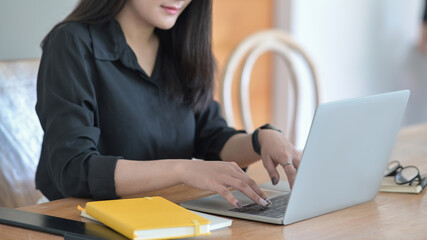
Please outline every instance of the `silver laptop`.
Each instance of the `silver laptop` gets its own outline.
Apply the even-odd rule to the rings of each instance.
[[[397,135],[408,99],[410,94],[410,90],[406,90],[321,104],[316,111],[305,147],[292,191],[289,191],[288,184],[282,182],[277,186],[272,186],[271,183],[260,186],[273,203],[271,207],[263,207],[259,206],[238,191],[233,191],[233,195],[245,206],[241,209],[236,209],[219,194],[182,203],[183,207],[199,211],[239,218],[278,224],[289,224],[324,214],[372,200],[376,196]]]

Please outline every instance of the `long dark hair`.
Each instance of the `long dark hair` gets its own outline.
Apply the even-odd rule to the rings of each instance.
[[[172,28],[168,30],[154,29],[159,38],[162,50],[162,67],[172,72],[162,73],[163,84],[162,88],[167,96],[181,103],[189,104],[197,113],[206,108],[213,98],[215,62],[212,52],[211,44],[212,32],[212,0],[193,0],[181,14]],[[89,24],[100,24],[114,19],[124,6],[127,0],[80,0],[75,9],[62,21],[56,25],[51,31],[63,24],[69,22],[81,22]],[[48,33],[41,43],[42,47],[49,35]]]

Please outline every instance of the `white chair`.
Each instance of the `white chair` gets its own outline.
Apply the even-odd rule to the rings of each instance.
[[[296,54],[301,56],[308,66],[311,77],[311,82],[314,94],[314,107],[317,107],[319,103],[319,94],[317,78],[312,62],[300,46],[294,41],[290,35],[283,31],[272,29],[254,33],[243,40],[232,53],[226,65],[223,76],[223,81],[221,86],[222,98],[222,109],[228,125],[235,126],[235,122],[232,99],[232,84],[236,70],[238,70],[239,64],[243,61],[243,65],[240,82],[240,101],[241,115],[246,131],[251,132],[254,130],[250,108],[249,93],[249,86],[252,69],[259,56],[266,52],[271,51],[279,55],[283,60],[289,71],[293,95],[293,106],[288,114],[290,114],[289,137],[290,141],[295,144],[296,138],[296,127],[297,121],[300,111],[300,103],[299,98],[303,90],[301,86],[301,80],[296,73],[296,69],[291,54]]]

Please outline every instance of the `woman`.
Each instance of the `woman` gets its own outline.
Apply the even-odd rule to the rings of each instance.
[[[267,205],[269,201],[255,183],[241,169],[261,158],[253,149],[251,135],[229,128],[221,117],[218,105],[212,98],[214,82],[214,62],[211,50],[211,1],[171,0],[81,0],[74,11],[62,22],[55,26],[42,43],[43,52],[38,77],[38,100],[36,108],[40,121],[45,132],[40,160],[36,175],[36,185],[49,200],[67,197],[88,197],[98,199],[106,199],[145,192],[181,184],[219,193],[237,208],[242,206],[227,188],[232,187],[241,191],[260,205]],[[258,136],[253,140],[256,148],[260,151],[264,164],[274,184],[278,183],[279,175],[275,167],[283,166],[292,185],[300,159],[293,147],[278,131],[266,129],[257,131]],[[222,161],[190,161],[191,158]]]
[[[418,45],[418,50],[423,54],[424,54],[426,50],[427,40],[427,0],[426,0],[424,4],[424,8],[421,27],[420,30]]]

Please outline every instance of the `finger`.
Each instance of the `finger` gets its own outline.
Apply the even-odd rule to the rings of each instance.
[[[241,173],[245,173],[241,167],[235,162],[230,162],[231,165],[234,170],[236,170],[236,171]]]
[[[295,180],[296,174],[296,170],[293,164],[289,164],[285,163],[286,164],[282,165],[284,169],[288,179],[290,187],[292,188]],[[290,163],[292,163],[291,161]]]
[[[273,161],[270,157],[267,157],[263,158],[263,164],[269,175],[273,185],[275,185],[279,182],[280,176]]]
[[[243,172],[244,173],[239,173],[234,177],[243,181],[255,192],[262,198],[265,200],[267,200],[267,198],[263,191],[262,191],[254,180],[250,178],[247,174]]]
[[[301,155],[300,153],[295,150],[294,152],[294,156],[292,161],[295,168],[296,169],[298,169],[300,165]]]
[[[259,195],[247,184],[243,181],[239,179],[233,178],[235,179],[230,179],[227,181],[229,186],[237,190],[238,190],[244,194],[252,200],[258,204],[262,206],[267,206],[268,204],[268,202]]]
[[[252,179],[236,164],[234,164],[235,166],[234,170],[237,170],[234,172],[232,172],[230,176],[231,176],[246,183],[256,194],[262,198],[267,201],[269,201],[264,193],[259,187],[256,182]]]
[[[239,208],[243,207],[243,203],[242,205],[233,195],[227,187],[221,185],[216,191],[216,192],[222,196],[230,203],[237,208]]]

